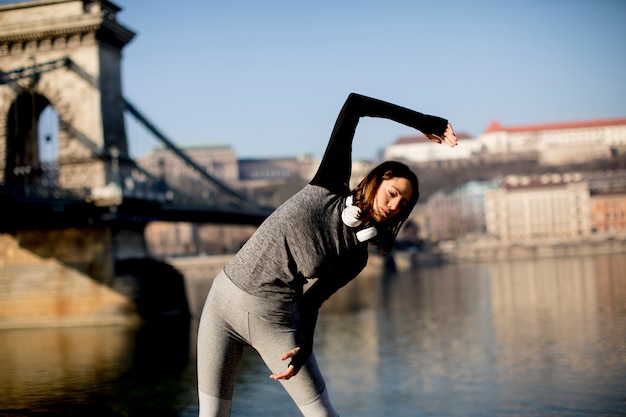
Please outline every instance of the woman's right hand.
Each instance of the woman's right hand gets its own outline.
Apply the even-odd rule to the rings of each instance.
[[[434,134],[426,134],[427,138],[432,141],[441,144],[443,140],[449,147],[454,147],[458,145],[458,140],[450,123],[448,123],[446,130],[441,137]]]

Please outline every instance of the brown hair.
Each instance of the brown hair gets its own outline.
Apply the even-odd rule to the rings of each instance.
[[[384,180],[395,178],[405,178],[410,182],[412,190],[411,197],[409,201],[398,214],[383,222],[375,224],[378,234],[373,243],[377,245],[379,254],[387,254],[392,250],[396,237],[401,227],[413,209],[419,197],[419,183],[416,174],[405,164],[395,161],[387,161],[382,163],[370,171],[352,191],[354,202],[361,210],[361,216],[365,217],[370,212],[378,189]]]

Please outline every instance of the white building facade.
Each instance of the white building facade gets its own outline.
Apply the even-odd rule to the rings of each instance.
[[[469,159],[477,155],[496,155],[535,154],[539,162],[545,165],[559,165],[584,162],[596,159],[609,159],[617,154],[626,152],[626,118],[611,119],[577,122],[514,126],[506,127],[494,122],[478,137],[473,139],[466,135],[461,136],[458,147],[452,148],[431,142],[425,136],[421,135],[400,138],[385,149],[384,155],[385,159],[397,159],[420,163],[440,161]]]
[[[590,201],[589,185],[578,175],[574,174],[562,175],[555,174],[529,177],[508,176],[501,188],[485,191],[485,202],[486,229],[489,235],[504,242],[550,239],[580,238],[591,234]]]
[[[469,159],[474,154],[478,153],[481,148],[480,142],[474,139],[467,137],[459,137],[459,146],[452,148],[444,144],[438,144],[429,140],[426,136],[419,135],[417,136],[409,136],[400,138],[393,144],[386,147],[384,153],[384,160],[403,160],[420,163],[436,161],[455,160]]]
[[[579,122],[561,123],[505,127],[496,122],[492,123],[478,139],[484,152],[488,154],[521,153],[529,153],[536,152],[541,163],[545,165],[558,165],[583,162],[594,159],[608,159],[617,152],[626,150],[626,118]]]

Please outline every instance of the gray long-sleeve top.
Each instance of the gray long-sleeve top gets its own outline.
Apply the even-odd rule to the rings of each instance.
[[[319,169],[311,182],[282,205],[265,220],[241,249],[224,268],[225,272],[235,285],[252,295],[287,302],[300,302],[307,279],[317,278],[317,282],[306,292],[307,304],[317,308],[336,291],[358,275],[366,265],[368,256],[367,244],[357,241],[355,233],[356,229],[347,227],[341,220],[341,214],[346,205],[346,197],[350,194],[349,183],[351,171],[351,153],[353,137],[360,118],[364,116],[386,118],[419,130],[427,134],[444,135],[448,120],[423,114],[389,103],[353,93],[349,95],[339,114]]]

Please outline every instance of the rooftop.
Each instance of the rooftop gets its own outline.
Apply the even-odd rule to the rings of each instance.
[[[579,129],[626,125],[626,118],[614,118],[612,119],[601,119],[585,121],[569,122],[561,122],[544,124],[526,125],[510,126],[506,127],[501,125],[496,121],[493,121],[487,128],[484,133],[499,132],[519,133],[524,132],[533,132],[551,130],[556,130]]]

